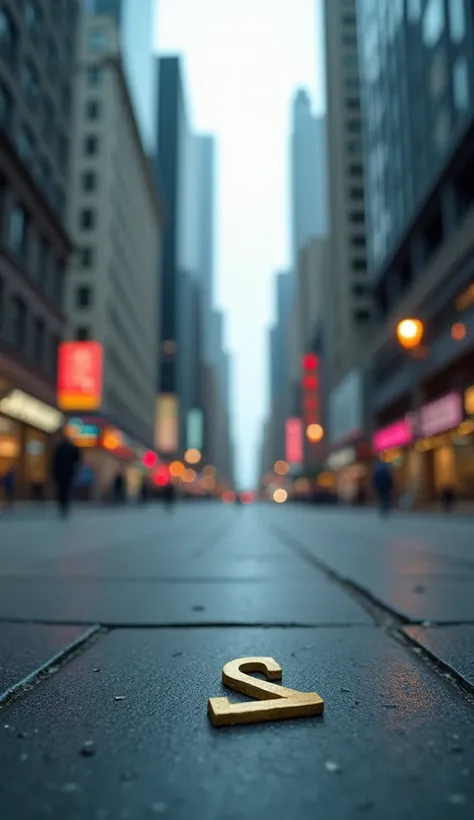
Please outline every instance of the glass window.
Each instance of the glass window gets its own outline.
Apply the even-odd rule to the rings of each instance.
[[[449,0],[448,4],[449,22],[451,39],[457,43],[461,42],[464,38],[466,33],[466,21],[465,0]]]
[[[54,128],[54,107],[52,102],[48,97],[44,97],[42,103],[41,122],[42,132],[45,137],[47,137],[53,132]]]
[[[34,351],[33,349],[35,363],[40,367],[42,367],[44,361],[45,335],[45,322],[41,319],[37,318],[35,321],[34,330]]]
[[[445,25],[444,0],[427,0],[423,17],[422,28],[423,41],[427,46],[432,47],[439,41]]]
[[[18,35],[17,30],[10,16],[6,10],[0,8],[0,53],[11,65],[16,61],[18,42]]]
[[[98,137],[90,135],[85,138],[84,143],[84,153],[89,156],[97,154],[98,150]]]
[[[86,118],[90,120],[94,120],[98,118],[100,108],[98,100],[89,100],[86,104]]]
[[[445,50],[439,47],[433,55],[429,72],[429,82],[431,94],[435,99],[439,99],[444,93],[448,84],[448,77],[447,60]]]
[[[92,192],[96,190],[96,175],[93,171],[88,171],[83,173],[82,178],[82,187],[83,191],[88,192]]]
[[[87,74],[88,86],[95,87],[99,85],[101,77],[101,67],[94,65],[87,68]]]
[[[408,20],[411,22],[416,22],[420,19],[421,15],[422,7],[422,0],[408,0],[408,9],[407,7]]]
[[[80,223],[80,227],[85,230],[90,230],[94,227],[95,221],[95,212],[91,209],[82,209],[80,213],[80,217],[79,221]]]
[[[451,125],[449,112],[446,107],[442,107],[438,112],[435,123],[434,132],[434,141],[439,150],[443,150],[448,144],[450,137]]]
[[[25,126],[21,126],[18,137],[18,153],[28,167],[32,168],[35,156],[35,142],[30,130]]]
[[[103,52],[107,45],[107,33],[105,29],[101,27],[95,27],[90,29],[88,37],[88,46],[90,52]]]
[[[56,304],[61,310],[63,306],[64,296],[64,265],[58,261],[55,265],[54,269],[53,292],[53,297]]]
[[[453,64],[453,97],[455,106],[458,111],[463,112],[468,110],[470,106],[469,77],[467,60],[465,56],[459,56]]]
[[[88,268],[92,267],[93,263],[93,247],[83,247],[79,252],[79,256],[80,266],[83,268]]]
[[[24,257],[26,255],[28,244],[28,214],[23,206],[18,205],[12,210],[10,219],[9,240],[9,246],[14,254]]]
[[[30,62],[26,62],[23,67],[22,72],[22,89],[26,100],[29,105],[36,106],[39,96],[39,80],[37,71]]]
[[[50,256],[50,245],[48,241],[45,237],[42,237],[39,244],[36,271],[36,280],[42,289],[46,289],[48,276],[48,271]]]
[[[55,42],[51,40],[49,40],[47,51],[47,66],[49,72],[54,78],[59,66],[59,55],[58,48]]]
[[[77,341],[87,341],[90,339],[90,335],[89,328],[85,326],[81,326],[76,329],[75,337]]]
[[[0,83],[0,126],[5,132],[9,132],[12,124],[13,106],[13,100],[11,95],[2,83]]]
[[[79,286],[76,291],[76,306],[81,309],[89,307],[91,303],[91,288],[88,286]]]
[[[26,344],[26,303],[19,297],[16,296],[12,298],[12,341],[15,346],[20,349],[24,349]]]
[[[42,24],[42,13],[36,0],[28,0],[26,7],[25,13],[27,29],[30,35],[35,39],[41,34]]]
[[[68,140],[64,134],[60,134],[58,138],[58,159],[59,165],[62,171],[66,171],[68,162],[68,153],[69,149]]]

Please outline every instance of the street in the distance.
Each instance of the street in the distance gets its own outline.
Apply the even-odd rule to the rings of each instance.
[[[395,514],[386,521],[372,511],[322,510],[295,505],[258,504],[241,507],[196,502],[179,504],[169,513],[156,504],[143,510],[76,510],[67,522],[45,514],[1,522],[3,560],[0,581],[0,691],[5,693],[0,723],[0,813],[9,819],[21,798],[23,817],[152,817],[157,814],[180,819],[196,815],[207,818],[270,817],[277,812],[306,820],[322,809],[327,817],[350,818],[368,813],[383,818],[471,817],[474,795],[471,772],[474,749],[474,714],[472,708],[474,621],[472,538],[468,519]],[[243,699],[222,685],[222,667],[231,660],[251,656],[272,657],[282,668],[282,685],[303,692],[317,692],[324,700],[324,714],[250,726],[213,727],[207,713],[208,698]]]

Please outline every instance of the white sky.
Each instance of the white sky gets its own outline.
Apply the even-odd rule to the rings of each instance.
[[[319,42],[321,27],[319,0],[158,0],[157,47],[161,53],[179,53],[184,59],[186,89],[191,122],[196,131],[213,132],[217,138],[217,186],[216,197],[215,300],[227,313],[226,343],[233,355],[232,400],[237,479],[240,486],[251,487],[255,481],[262,423],[267,410],[268,392],[268,357],[266,328],[273,317],[273,274],[288,267],[290,242],[289,160],[290,104],[296,87],[305,86],[310,91],[316,112],[323,110],[322,63]]]

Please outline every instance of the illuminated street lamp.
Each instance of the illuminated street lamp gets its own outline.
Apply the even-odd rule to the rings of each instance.
[[[406,349],[412,349],[418,347],[423,337],[424,331],[423,323],[417,319],[402,319],[397,326],[397,337],[400,345]]]
[[[321,424],[313,423],[307,426],[306,432],[306,436],[309,442],[313,444],[318,443],[323,440],[324,434],[324,430]]]

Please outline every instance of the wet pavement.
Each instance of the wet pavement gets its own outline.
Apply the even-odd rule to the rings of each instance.
[[[169,515],[161,509],[77,512],[67,523],[50,516],[0,521],[0,817],[86,819],[168,817],[213,820],[285,817],[306,820],[317,816],[344,820],[365,815],[379,818],[471,818],[474,813],[474,540],[469,519],[398,515],[383,523],[371,512],[264,506],[244,508],[192,504],[179,506]],[[213,728],[206,713],[209,696],[244,700],[223,687],[221,675],[225,662],[247,656],[274,657],[283,669],[282,684],[302,692],[317,691],[325,701],[324,715],[255,725]]]

